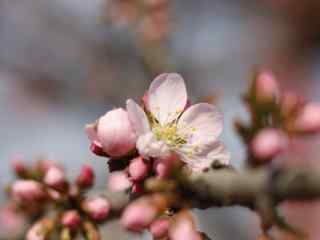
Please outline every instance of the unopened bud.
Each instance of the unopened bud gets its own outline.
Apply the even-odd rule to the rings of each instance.
[[[126,173],[122,171],[116,171],[111,173],[108,180],[108,184],[107,189],[110,191],[116,192],[120,191],[124,191],[130,188],[132,184],[128,177]]]
[[[76,210],[69,210],[64,213],[61,219],[61,222],[63,226],[74,230],[78,228],[80,226],[81,222],[81,218],[79,214]]]
[[[182,212],[177,215],[174,223],[171,228],[170,226],[169,235],[170,239],[175,240],[187,239],[194,240],[200,240],[202,239],[201,235],[196,229],[194,221],[192,217],[189,213],[185,212]]]
[[[99,231],[94,224],[88,221],[84,222],[83,226],[84,232],[86,236],[86,239],[91,240],[100,240],[101,238]]]
[[[104,157],[108,157],[108,156],[104,151],[101,145],[102,144],[100,144],[96,142],[92,142],[90,146],[90,148],[91,152],[97,155],[98,156]]]
[[[20,177],[25,177],[27,175],[28,171],[27,167],[23,160],[22,156],[18,155],[14,155],[16,156],[12,157],[11,164],[13,168],[16,175]]]
[[[258,159],[259,160],[265,161],[266,160],[270,160],[275,157],[287,148],[288,142],[288,140],[285,134],[279,130],[271,128],[268,128],[261,130],[253,140],[252,145],[252,150],[254,157]]]
[[[27,232],[26,236],[26,240],[44,240],[48,238],[53,229],[53,223],[51,220],[47,219],[42,219],[34,224]]]
[[[168,218],[163,217],[158,219],[153,222],[152,223],[149,229],[154,239],[160,239],[166,237],[168,234],[169,229],[170,225],[170,219]]]
[[[95,179],[94,173],[92,167],[88,165],[84,165],[81,169],[79,174],[76,180],[77,185],[81,188],[87,188],[92,186],[94,182],[94,177]]]
[[[140,232],[144,229],[148,227],[156,217],[158,213],[156,207],[151,205],[149,202],[145,201],[139,201],[137,202],[131,203],[125,210],[121,218],[121,222],[122,226],[128,230],[136,232]]]
[[[294,123],[294,129],[297,131],[307,133],[316,133],[320,131],[320,104],[316,103],[309,103],[305,105],[300,113]]]
[[[95,142],[96,146],[94,147],[101,145],[105,153],[112,157],[118,157],[123,156],[135,148],[136,142],[136,135],[130,122],[128,117],[128,113],[122,108],[118,108],[108,112],[98,120],[96,126],[88,125],[86,129],[88,136],[92,142]]]
[[[140,181],[142,180],[148,175],[150,167],[150,163],[144,161],[142,157],[138,157],[130,161],[128,172],[129,171],[130,178],[134,181]]]
[[[66,181],[64,172],[62,169],[55,167],[51,167],[47,172],[44,177],[44,183],[48,186],[57,190],[61,191],[65,189],[66,185]]]
[[[277,82],[272,72],[267,71],[263,71],[258,74],[255,84],[256,89],[255,89],[257,101],[259,102],[266,103],[272,102],[279,98],[280,92],[280,90]]]
[[[134,183],[132,184],[132,188],[131,190],[132,194],[141,194],[145,191],[144,190],[143,186],[139,183]]]
[[[161,179],[169,177],[175,164],[177,163],[177,157],[174,155],[170,155],[169,157],[163,158],[159,158],[154,161],[153,168],[155,172],[157,177],[161,178]]]
[[[108,216],[110,212],[111,208],[111,206],[110,202],[106,198],[98,196],[99,197],[95,197],[84,200],[83,204],[82,202],[82,207],[85,212],[90,216],[90,218],[96,221],[101,221],[105,220]]]
[[[33,180],[18,180],[12,185],[12,189],[11,189],[13,197],[17,200],[23,203],[28,202],[37,201],[41,200],[45,197],[45,193],[41,184]]]
[[[154,194],[154,195],[146,197],[141,198],[127,206],[122,215],[121,220],[121,225],[128,230],[136,232],[140,232],[144,229],[149,227],[152,222],[156,219],[156,217],[168,207],[168,202],[166,197],[159,194]]]
[[[41,174],[46,174],[49,169],[52,168],[57,168],[61,170],[63,170],[63,166],[58,163],[51,160],[40,160],[38,163],[38,169],[43,173]]]

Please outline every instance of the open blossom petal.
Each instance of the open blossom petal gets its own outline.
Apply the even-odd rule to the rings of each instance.
[[[195,105],[194,105],[187,109],[183,114],[179,120],[178,125],[178,130],[181,135],[188,135],[188,143],[192,145],[207,145],[215,142],[221,133],[223,128],[223,117],[216,107],[206,103],[200,103]]]
[[[219,141],[217,141],[209,145],[205,145],[201,147],[195,147],[188,144],[183,147],[178,151],[182,161],[184,161],[189,167],[191,169],[195,171],[201,171],[210,168],[212,164],[216,161],[222,165],[228,165],[230,161],[230,154],[227,150],[224,144]]]
[[[136,102],[131,99],[128,99],[127,102],[127,110],[130,122],[131,122],[135,131],[138,136],[145,134],[150,131],[150,127],[148,119],[144,111]]]
[[[153,116],[159,121],[161,125],[164,125],[171,122],[177,118],[181,113],[185,107],[187,103],[187,93],[185,84],[183,78],[179,74],[173,73],[168,74],[162,74],[157,77],[152,83],[149,89],[148,94],[148,102],[150,110]]]

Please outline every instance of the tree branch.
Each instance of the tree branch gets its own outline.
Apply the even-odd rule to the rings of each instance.
[[[205,173],[201,173],[185,174],[179,179],[183,194],[194,202],[195,207],[202,208],[206,208],[214,206],[232,206],[237,205],[255,209],[258,199],[267,198],[275,204],[279,203],[286,200],[313,200],[320,197],[320,169],[304,169],[300,168],[286,169],[276,169],[270,168],[265,168],[249,170],[238,172],[234,170],[226,169],[212,170]]]

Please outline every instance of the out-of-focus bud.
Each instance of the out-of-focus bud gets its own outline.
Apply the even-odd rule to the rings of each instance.
[[[154,221],[149,228],[150,232],[152,235],[154,239],[160,239],[166,237],[168,234],[169,229],[170,225],[170,219],[168,218],[163,217]]]
[[[0,208],[0,239],[18,239],[19,236],[21,236],[24,230],[25,226],[27,222],[25,217],[21,214],[19,214],[13,206],[5,206],[7,207]]]
[[[20,155],[16,155],[12,157],[11,164],[16,175],[20,177],[24,177],[28,174],[28,170],[26,165],[23,160],[23,157]]]
[[[136,232],[140,232],[144,229],[148,227],[156,217],[158,213],[157,208],[154,206],[148,201],[144,201],[140,200],[141,201],[134,202],[129,205],[125,210],[121,218],[121,222],[122,226],[128,230]]]
[[[304,105],[305,100],[300,96],[290,91],[284,91],[281,97],[281,110],[282,114],[286,117],[290,117],[292,114],[296,114],[297,110]]]
[[[49,198],[55,201],[59,201],[62,200],[63,197],[61,192],[58,191],[53,189],[48,189],[47,191]]]
[[[287,148],[288,144],[288,140],[286,135],[281,131],[273,128],[267,128],[262,130],[257,134],[253,140],[252,145],[252,152],[255,158],[262,161],[266,161],[270,160],[275,157]]]
[[[27,202],[38,201],[44,199],[46,195],[41,184],[33,180],[17,180],[12,186],[11,193],[12,191],[12,196],[17,200],[23,203]]]
[[[61,220],[61,224],[65,227],[69,228],[73,230],[77,229],[80,226],[81,222],[81,218],[79,214],[76,210],[68,210],[70,211],[66,211],[62,216]]]
[[[95,141],[90,144],[90,148],[91,152],[97,155],[98,156],[104,157],[108,157],[108,156],[104,151],[100,143],[99,143]]]
[[[132,184],[129,179],[126,173],[122,171],[117,171],[111,173],[108,180],[108,184],[107,189],[110,191],[116,192],[120,191],[124,191],[130,188]]]
[[[174,224],[170,227],[169,232],[169,238],[173,240],[189,239],[192,240],[200,240],[202,239],[201,234],[197,232],[194,221],[190,213],[183,211],[177,215]]]
[[[159,194],[154,194],[154,195],[146,197],[141,198],[127,206],[122,215],[121,220],[121,225],[128,230],[135,232],[140,232],[144,229],[149,227],[151,223],[155,220],[157,216],[167,208],[169,203],[166,197]]]
[[[272,72],[266,71],[261,71],[257,76],[255,84],[255,94],[258,102],[265,103],[273,102],[274,101],[278,99],[280,95],[280,90],[277,82]]]
[[[87,221],[83,223],[83,227],[86,237],[86,239],[91,240],[100,240],[101,238],[100,234],[98,230],[94,224],[88,221]]]
[[[43,240],[47,239],[51,232],[52,232],[54,225],[52,221],[48,219],[45,218],[35,223],[28,231],[26,235],[26,240]]]
[[[72,198],[77,198],[79,196],[80,192],[79,188],[75,185],[70,185],[69,190],[68,188],[69,192],[69,196]]]
[[[99,120],[96,126],[92,125],[87,125],[86,130],[87,134],[91,141],[96,143],[97,146],[101,145],[105,153],[112,157],[118,157],[123,156],[135,148],[136,140],[137,137],[129,120],[127,112],[123,108],[119,108],[108,112],[103,116]]]
[[[61,231],[60,234],[60,240],[70,240],[72,239],[71,234],[71,229],[69,228],[64,227]]]
[[[77,185],[81,188],[87,188],[92,186],[94,182],[94,178],[95,178],[94,172],[91,166],[87,165],[84,165],[81,169],[79,174],[76,180]]]
[[[83,211],[84,210],[90,217],[90,218],[96,221],[101,221],[105,220],[108,216],[110,212],[111,208],[111,206],[110,202],[106,198],[99,196],[98,197],[94,197],[87,199],[86,198],[82,204]]]
[[[66,180],[64,172],[62,169],[56,167],[53,167],[49,168],[44,177],[44,180],[43,180],[46,185],[54,189],[61,191],[65,189],[66,185]]]
[[[131,193],[134,194],[142,194],[144,191],[143,186],[139,183],[133,183],[132,186]]]
[[[128,171],[131,179],[134,181],[140,181],[142,180],[148,175],[150,167],[150,163],[146,162],[142,157],[137,157],[130,162]]]
[[[176,156],[174,155],[170,155],[170,156],[165,158],[157,159],[154,161],[153,168],[155,172],[157,177],[161,178],[161,179],[169,177],[175,164],[178,164],[178,160]]]
[[[43,173],[41,174],[46,174],[47,172],[50,168],[55,168],[53,167],[63,170],[63,166],[58,163],[51,160],[40,160],[37,165],[38,169]]]
[[[304,106],[302,110],[297,117],[294,123],[294,130],[305,133],[316,133],[320,131],[320,104],[318,103],[309,103]]]

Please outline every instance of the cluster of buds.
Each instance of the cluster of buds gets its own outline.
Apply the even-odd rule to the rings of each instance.
[[[31,166],[27,166],[20,157],[15,157],[13,162],[13,167],[18,179],[11,184],[8,188],[8,196],[12,205],[10,215],[6,207],[6,216],[10,216],[11,222],[20,224],[18,228],[23,229],[17,216],[24,216],[24,223],[28,222],[32,224],[25,235],[27,240],[50,239],[55,239],[55,237],[65,240],[75,239],[80,234],[84,234],[87,239],[94,240],[100,239],[100,235],[97,226],[108,218],[111,208],[110,200],[104,196],[100,195],[96,195],[88,196],[87,191],[94,185],[95,177],[93,170],[89,165],[83,165],[74,181],[68,181],[62,166],[54,162],[47,160],[41,160]]]
[[[281,91],[278,83],[274,75],[269,71],[264,70],[257,72],[248,93],[243,97],[251,115],[251,122],[248,124],[238,121],[236,122],[236,126],[239,133],[248,147],[249,163],[252,166],[257,166],[265,164],[269,162],[288,149],[290,143],[290,139],[301,136],[319,133],[320,129],[320,104],[306,101],[301,97],[291,92]]]
[[[122,27],[138,27],[138,31],[142,32],[143,40],[150,42],[158,42],[166,39],[169,33],[170,27],[170,2],[166,0],[111,0],[107,4],[107,15],[115,26]]]
[[[121,218],[121,223],[124,228],[130,231],[137,232],[141,232],[144,230],[149,230],[154,239],[166,239],[177,240],[184,239],[201,240],[205,238],[201,233],[197,231],[194,219],[188,210],[181,210],[178,212],[168,212],[168,208],[172,203],[171,196],[157,193],[151,195],[145,196],[131,203],[124,211]]]

